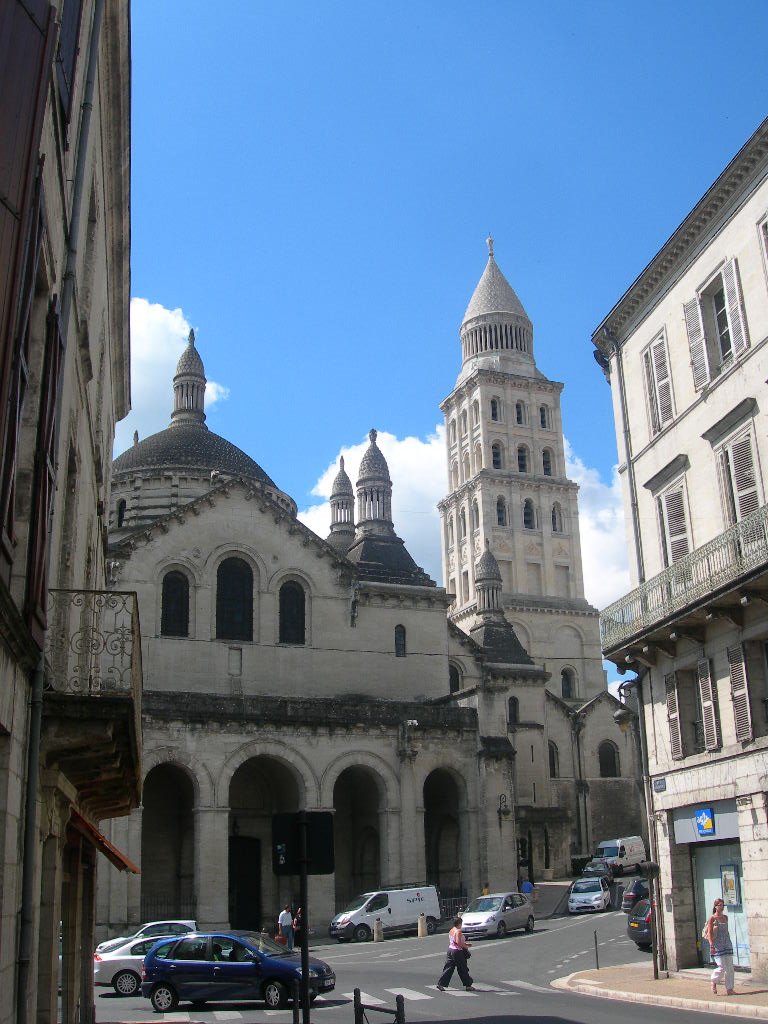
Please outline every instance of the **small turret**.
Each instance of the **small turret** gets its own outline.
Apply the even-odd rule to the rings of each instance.
[[[344,457],[341,455],[339,471],[334,480],[330,497],[331,515],[331,531],[327,538],[328,542],[344,553],[353,542],[355,533],[354,522],[354,493],[350,479],[345,470]]]

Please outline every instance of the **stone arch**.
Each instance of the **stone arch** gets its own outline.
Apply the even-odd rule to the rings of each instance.
[[[319,799],[320,785],[318,778],[308,760],[298,753],[294,747],[271,741],[251,740],[243,744],[228,757],[220,769],[216,782],[217,804],[221,806],[227,806],[224,797],[228,800],[230,787],[233,777],[239,768],[247,761],[261,757],[282,763],[295,773],[299,788],[299,799],[302,806],[309,808],[321,806]]]
[[[334,812],[336,904],[347,904],[357,893],[367,891],[381,884],[381,866],[388,863],[387,848],[389,822],[384,812],[388,810],[386,783],[378,770],[356,759],[342,767],[337,762],[332,794]]]
[[[399,807],[399,779],[390,766],[383,758],[370,752],[352,750],[338,756],[324,769],[320,782],[320,806],[329,807],[333,805],[333,794],[335,783],[342,772],[351,767],[364,767],[374,774],[379,782],[381,796],[386,798],[386,806],[389,810]]]
[[[568,661],[577,661],[583,658],[584,644],[584,636],[580,629],[570,624],[562,625],[556,630],[554,638],[554,649],[555,657]]]
[[[425,775],[422,784],[424,815],[424,830],[426,877],[427,882],[438,885],[444,898],[458,898],[466,896],[466,882],[471,876],[468,839],[462,828],[462,822],[466,822],[466,810],[468,805],[466,780],[453,768],[443,765],[437,765]]]
[[[142,797],[141,832],[141,861],[143,869],[141,877],[140,912],[142,921],[169,918],[196,918],[195,899],[195,825],[196,793],[192,774],[172,759],[154,765],[145,775]]]
[[[195,806],[213,806],[214,800],[215,784],[209,768],[186,751],[179,748],[168,746],[154,747],[148,744],[144,748],[142,756],[142,765],[144,772],[144,780],[153,768],[166,764],[173,764],[186,772],[190,779],[195,794]]]

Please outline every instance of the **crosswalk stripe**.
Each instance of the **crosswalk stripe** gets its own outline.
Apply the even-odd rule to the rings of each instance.
[[[220,1021],[235,1020],[241,1020],[243,1015],[236,1011],[214,1011],[213,1015],[215,1019]]]
[[[554,994],[552,989],[547,987],[537,985],[519,980],[503,980],[502,984],[507,984],[522,989],[550,994]]]
[[[364,992],[360,992],[361,1003],[380,1006],[385,1004],[385,1000],[379,999]],[[353,1000],[354,998],[354,992],[347,993],[342,993],[343,997]]]
[[[450,995],[456,997],[475,997],[478,993],[475,991],[467,991],[463,989],[459,989],[447,987],[442,994]],[[436,986],[429,986],[432,987],[436,989]]]
[[[434,997],[426,993],[406,988],[389,988],[384,990],[395,995],[402,995],[404,999],[412,1000],[416,1001],[417,1000],[432,999]]]

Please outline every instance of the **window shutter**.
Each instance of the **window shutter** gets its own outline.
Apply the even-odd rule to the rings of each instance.
[[[643,361],[651,427],[651,431],[653,435],[659,433],[661,426],[651,351],[647,350],[643,355]]]
[[[720,745],[719,726],[715,701],[715,696],[712,683],[710,663],[708,659],[703,659],[697,664],[698,677],[701,700],[704,734],[705,749],[712,750],[718,749]]]
[[[753,739],[747,671],[742,647],[738,645],[727,649],[731,683],[731,693],[734,715],[736,738],[742,741]]]
[[[749,345],[747,330],[741,299],[737,268],[735,260],[730,260],[723,267],[722,276],[729,319],[733,352],[737,356],[747,349]]]
[[[710,372],[700,305],[697,298],[684,305],[684,317],[690,352],[694,386],[695,390],[700,390],[710,379]]]
[[[664,338],[662,337],[652,347],[653,366],[655,377],[660,424],[661,428],[673,418],[672,393],[671,381]]]
[[[689,546],[683,487],[682,486],[667,492],[663,495],[664,521],[666,532],[667,547],[671,562],[674,563],[689,553]]]
[[[672,758],[677,761],[683,759],[684,755],[679,714],[676,673],[671,673],[665,676],[665,688]]]
[[[741,520],[759,507],[759,501],[752,449],[752,441],[751,432],[747,432],[730,444],[730,461],[732,472],[732,480],[737,512],[737,518]]]

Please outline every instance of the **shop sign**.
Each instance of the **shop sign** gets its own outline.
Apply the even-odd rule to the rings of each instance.
[[[704,807],[702,808],[696,808],[694,814],[696,825],[698,836],[711,836],[715,835],[715,819],[713,807]]]
[[[654,778],[652,782],[653,791],[659,793],[666,791],[666,778],[662,777]]]

